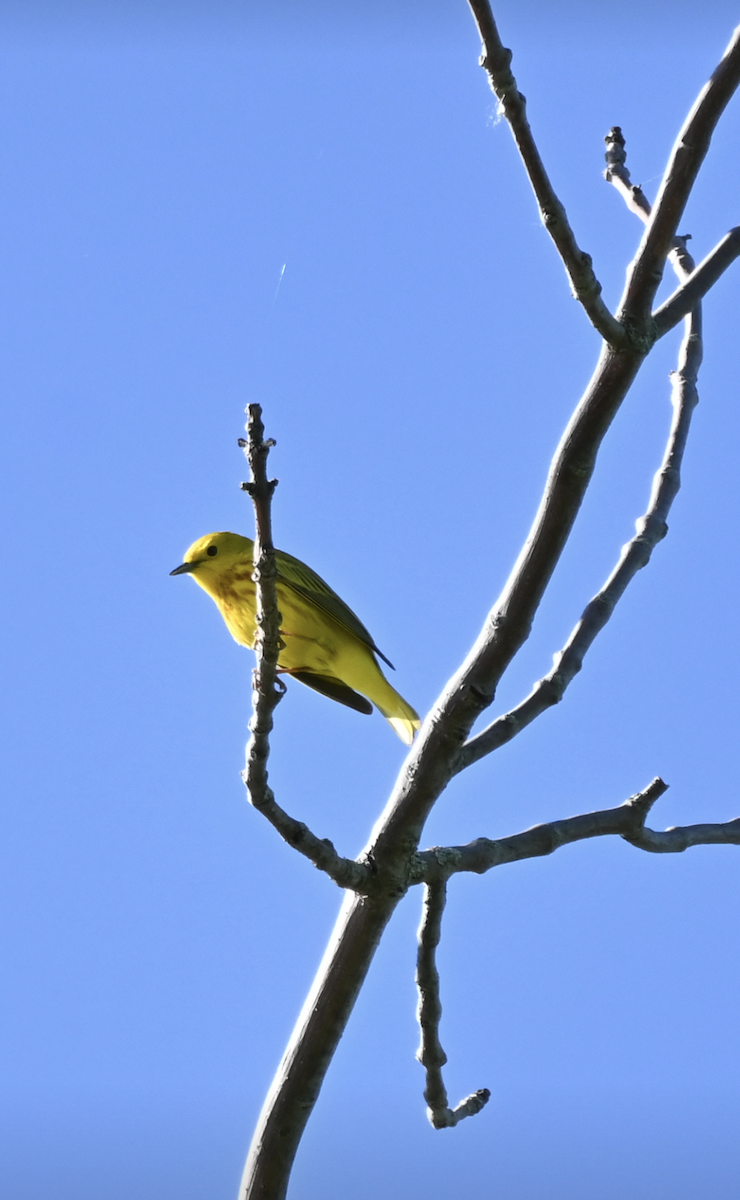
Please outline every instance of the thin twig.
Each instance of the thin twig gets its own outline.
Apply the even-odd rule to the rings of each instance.
[[[596,837],[618,835],[637,848],[654,853],[680,853],[693,846],[714,844],[740,845],[740,818],[722,823],[708,823],[656,831],[645,828],[645,821],[650,808],[667,789],[667,785],[657,777],[648,787],[616,808],[597,811],[538,825],[520,833],[499,839],[480,838],[466,845],[434,848],[417,853],[414,872],[415,882],[438,883],[461,871],[482,874],[495,867],[531,858],[549,855],[564,845]]]
[[[545,711],[561,701],[567,688],[581,669],[585,655],[611,617],[618,602],[639,570],[647,565],[656,546],[668,533],[667,517],[680,488],[680,471],[693,413],[698,402],[697,379],[702,358],[701,307],[698,303],[695,309],[687,318],[685,333],[679,352],[677,371],[671,377],[673,418],[662,463],[654,478],[652,492],[646,513],[636,524],[636,535],[623,547],[620,560],[602,588],[588,604],[564,648],[555,656],[552,670],[538,681],[527,698],[508,712],[500,716],[461,748],[456,766],[458,772],[510,741]],[[616,184],[632,210],[644,220],[649,219],[650,206],[641,189],[632,185],[626,165],[625,145],[620,128],[614,127],[607,139],[607,180]],[[676,238],[671,253],[671,260],[680,278],[694,278],[694,265],[683,238]]]
[[[509,125],[537,200],[543,224],[554,242],[568,275],[573,293],[582,305],[593,326],[610,345],[617,347],[625,341],[625,329],[611,313],[601,298],[601,286],[593,270],[591,256],[579,248],[562,203],[557,196],[544,166],[527,119],[525,98],[519,91],[510,67],[512,55],[502,44],[488,0],[468,0],[482,40],[481,64],[488,74],[490,84]]]
[[[256,593],[256,662],[252,683],[253,714],[249,724],[251,736],[247,748],[247,764],[242,774],[252,804],[259,809],[267,797],[273,798],[268,782],[269,735],[273,727],[273,713],[284,692],[284,688],[278,684],[277,665],[281,645],[280,630],[281,619],[277,599],[277,566],[271,526],[271,503],[277,480],[268,480],[266,470],[269,451],[275,444],[274,439],[265,440],[260,405],[248,405],[247,440],[238,439],[249,463],[251,479],[240,486],[251,496],[255,511],[256,533],[253,552],[253,577]]]
[[[622,195],[628,207],[647,225],[650,218],[651,206],[640,186],[632,183],[626,164],[625,140],[620,126],[614,126],[605,137],[606,148],[605,157],[607,165],[604,174],[605,179],[612,184]]]
[[[620,127],[615,125],[604,138],[606,146],[605,154],[606,166],[604,177],[623,198],[628,208],[639,217],[646,226],[650,221],[652,208],[641,187],[632,183],[630,173],[626,165],[626,143]],[[695,268],[695,263],[686,246],[691,235],[678,235],[673,238],[667,256],[680,280],[685,281],[690,278]]]
[[[427,1116],[435,1129],[455,1127],[463,1118],[479,1113],[491,1097],[489,1089],[480,1089],[466,1098],[453,1109],[449,1108],[447,1092],[443,1081],[442,1068],[448,1060],[439,1040],[439,1027],[442,1011],[439,990],[439,976],[436,966],[436,951],[441,935],[441,922],[446,900],[446,881],[438,880],[425,885],[422,918],[418,933],[418,946],[416,979],[419,996],[417,1013],[421,1034],[421,1043],[416,1057],[426,1070],[426,1083],[424,1097],[428,1105]]]
[[[271,526],[271,499],[278,481],[266,479],[267,458],[275,440],[265,438],[260,405],[248,406],[247,439],[238,439],[250,466],[251,480],[241,485],[254,503],[256,526],[253,578],[256,592],[256,662],[252,682],[253,714],[249,722],[250,736],[246,753],[246,766],[242,774],[251,804],[274,826],[287,843],[300,852],[341,887],[364,893],[372,877],[371,866],[340,856],[329,839],[319,839],[305,824],[289,816],[276,802],[268,781],[269,736],[273,727],[273,713],[285,690],[277,674],[277,664],[281,646],[280,631],[281,618],[277,597],[277,566]]]

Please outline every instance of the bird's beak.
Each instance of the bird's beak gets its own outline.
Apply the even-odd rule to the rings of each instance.
[[[194,571],[198,564],[195,562],[185,562],[177,567],[169,573],[172,576],[186,573],[190,573]]]

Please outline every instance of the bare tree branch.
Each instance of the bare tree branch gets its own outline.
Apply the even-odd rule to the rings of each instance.
[[[417,846],[432,806],[456,771],[456,758],[475,721],[492,702],[500,678],[530,634],[533,618],[568,538],[593,472],[598,448],[656,337],[651,310],[663,263],[675,235],[679,215],[664,201],[660,222],[652,221],[630,276],[623,305],[625,333],[604,315],[590,266],[560,219],[560,208],[548,206],[553,194],[529,133],[521,102],[487,2],[470,0],[481,23],[487,69],[495,79],[502,106],[514,111],[547,225],[553,223],[574,273],[583,266],[589,315],[606,339],[595,372],[560,441],[532,528],[501,595],[464,663],[443,691],[408,756],[384,812],[380,816],[364,855],[376,874],[368,896],[347,895],[330,942],[259,1119],[242,1182],[239,1200],[283,1200],[296,1148],[381,937],[401,897],[412,883],[438,878],[431,865],[439,859],[417,861]],[[721,64],[685,127],[686,153],[678,156],[682,181],[687,163],[692,183],[715,123],[735,84],[740,53],[732,49],[729,70]],[[675,184],[671,175],[660,194],[685,198],[691,185]],[[615,820],[612,832],[638,834],[633,822]],[[451,855],[468,853],[468,847],[452,847]],[[608,832],[603,826],[585,837]]]
[[[740,226],[732,229],[697,267],[683,285],[676,290],[654,313],[656,336],[659,338],[677,325],[702,299],[740,254]]]
[[[340,856],[329,839],[321,839],[312,832],[306,824],[291,817],[276,802],[271,789],[267,788],[258,803],[250,796],[250,802],[273,826],[285,841],[327,875],[341,888],[365,895],[372,891],[373,877],[372,865]]]
[[[601,298],[601,285],[593,272],[591,256],[579,248],[562,203],[555,193],[534,140],[527,118],[525,97],[520,93],[510,67],[512,55],[502,44],[488,0],[468,0],[482,40],[481,64],[488,74],[490,85],[509,124],[536,198],[543,224],[554,242],[568,275],[573,293],[582,305],[594,327],[610,345],[617,347],[626,340],[625,329],[611,313]]]
[[[650,808],[667,789],[667,785],[657,777],[644,791],[633,796],[616,808],[597,811],[535,826],[521,833],[495,840],[480,838],[464,846],[439,847],[421,852],[416,856],[415,873],[416,881],[439,883],[454,874],[464,872],[483,874],[494,867],[530,858],[549,855],[562,846],[593,837],[619,835],[635,847],[654,853],[680,853],[693,846],[713,844],[740,845],[740,818],[723,823],[677,827],[658,832],[645,828],[645,821]]]
[[[247,440],[238,439],[249,463],[251,479],[240,486],[251,496],[255,510],[256,532],[253,553],[253,576],[256,592],[256,661],[252,685],[253,715],[249,723],[251,735],[247,748],[247,764],[243,776],[252,805],[260,809],[264,798],[273,796],[268,784],[269,735],[273,727],[273,712],[286,690],[278,684],[277,665],[281,643],[280,633],[281,615],[278,609],[276,584],[277,568],[271,528],[271,499],[278,481],[266,479],[267,458],[275,440],[265,440],[260,405],[248,405]]]
[[[623,548],[620,560],[605,584],[587,606],[564,648],[555,657],[553,669],[536,683],[530,695],[516,707],[498,718],[461,748],[456,763],[459,772],[512,739],[547,709],[560,702],[567,688],[581,669],[585,655],[612,615],[618,602],[635,576],[650,560],[653,550],[668,532],[667,517],[681,484],[680,471],[693,412],[698,402],[696,381],[701,360],[701,316],[698,310],[689,321],[679,355],[678,369],[672,376],[673,419],[662,464],[655,476],[651,498],[645,515],[636,522],[636,534]]]
[[[724,823],[706,823],[683,827],[671,827],[664,831],[657,832],[644,828],[636,835],[622,834],[624,838],[637,848],[654,853],[680,853],[691,847],[701,845],[740,845],[740,817]]]
[[[620,127],[614,126],[605,138],[606,148],[605,155],[607,166],[604,172],[604,177],[622,196],[629,209],[633,212],[647,225],[652,211],[651,206],[640,186],[632,184],[629,171],[626,166],[625,140]],[[695,269],[695,265],[686,245],[691,235],[677,235],[672,241],[668,256],[680,280],[687,280]]]
[[[740,82],[740,25],[735,31],[722,59],[698,97],[676,140],[642,242],[630,271],[618,315],[623,322],[641,328],[647,326],[656,293],[662,277],[665,260],[677,231],[687,200],[710,144],[717,122]]]
[[[669,255],[684,283],[653,314],[656,336],[661,337],[692,311],[740,253],[740,227],[734,227],[696,269],[685,257],[685,238],[674,238]],[[620,128],[615,126],[605,139],[607,145],[605,178],[619,190],[629,208],[647,224],[650,219],[651,207],[640,187],[632,184],[626,165],[625,141]]]
[[[654,327],[648,315],[641,325],[632,314],[630,343],[617,351],[604,344],[594,375],[563,436],[550,469],[544,493],[530,533],[502,593],[470,653],[441,696],[419,738],[388,807],[373,852],[382,855],[399,837],[418,837],[432,804],[457,768],[455,761],[460,747],[481,712],[491,704],[499,680],[530,633],[534,616],[567,540],[591,478],[600,444],[654,341]],[[727,56],[699,97],[682,136],[691,150],[685,154],[674,151],[668,170],[675,170],[679,161],[681,178],[695,175],[713,129],[740,75],[740,39],[736,37]],[[478,7],[486,38],[490,38],[504,71],[506,60],[487,2]],[[690,136],[703,141],[703,152],[696,151]],[[668,196],[683,194],[672,184]],[[669,250],[675,235],[675,226],[665,251]]]
[[[277,569],[271,524],[271,499],[278,481],[266,479],[267,458],[275,440],[265,439],[260,406],[254,403],[248,407],[247,440],[238,439],[250,466],[251,480],[241,485],[254,503],[257,534],[254,545],[254,570],[257,636],[255,646],[257,661],[252,680],[253,715],[248,724],[251,734],[246,753],[247,763],[242,775],[250,802],[277,830],[287,843],[306,857],[340,886],[363,892],[372,878],[370,865],[341,857],[328,839],[319,839],[305,824],[289,816],[276,802],[268,781],[269,736],[273,726],[273,713],[285,690],[277,674],[277,663],[281,646],[280,631],[281,616],[278,607],[276,583]]]
[[[668,532],[667,518],[680,486],[680,471],[693,413],[698,401],[697,380],[703,354],[701,305],[697,304],[695,310],[687,317],[685,333],[679,353],[678,368],[672,376],[673,419],[662,464],[654,479],[652,492],[647,512],[636,524],[636,536],[623,548],[620,560],[604,586],[590,602],[563,649],[555,656],[552,670],[536,683],[530,695],[516,707],[498,718],[461,748],[455,765],[458,772],[511,740],[547,709],[560,702],[567,688],[581,668],[586,653],[610,618],[617,603],[638,571],[648,563],[655,547]],[[626,165],[625,142],[619,127],[614,127],[606,139],[607,180],[616,185],[632,211],[645,221],[650,218],[650,205],[641,189],[632,185]],[[686,248],[685,238],[675,238],[670,256],[677,274],[683,279],[694,278],[694,263]]]
[[[622,195],[628,207],[646,224],[650,220],[651,206],[640,186],[632,184],[629,171],[626,167],[625,139],[619,126],[614,126],[605,137],[606,148],[605,155],[607,166],[603,175]]]
[[[417,1014],[421,1032],[421,1043],[416,1057],[426,1070],[426,1085],[424,1093],[429,1121],[435,1129],[455,1127],[463,1118],[479,1113],[491,1097],[489,1089],[480,1089],[463,1100],[453,1109],[449,1108],[447,1092],[443,1081],[442,1068],[448,1060],[439,1040],[439,1026],[442,1010],[439,992],[439,976],[436,966],[436,951],[441,935],[441,922],[446,900],[446,881],[438,880],[425,885],[422,918],[418,933],[418,946],[416,980],[419,994]]]
[[[614,126],[604,138],[606,144],[605,157],[607,165],[604,174],[605,179],[621,194],[628,208],[633,212],[647,225],[650,219],[652,208],[640,186],[632,184],[630,173],[626,165],[625,139],[619,126]],[[668,257],[680,279],[687,279],[694,270],[695,265],[685,246],[690,235],[677,235],[672,241]]]

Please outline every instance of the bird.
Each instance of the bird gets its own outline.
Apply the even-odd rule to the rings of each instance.
[[[411,745],[421,723],[418,714],[386,680],[375,655],[394,669],[357,616],[318,574],[300,560],[276,549],[277,597],[281,620],[278,671],[288,675],[316,691],[360,713],[371,714],[374,704],[406,745]],[[224,531],[204,535],[189,547],[182,562],[169,575],[188,574],[212,597],[235,641],[252,649],[256,639],[256,591],[253,579],[253,539],[234,533]]]

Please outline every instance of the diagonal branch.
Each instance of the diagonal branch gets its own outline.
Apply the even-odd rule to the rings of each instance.
[[[698,304],[686,321],[685,335],[679,352],[678,369],[672,376],[673,419],[662,464],[654,479],[653,489],[647,512],[636,524],[636,535],[624,548],[619,562],[604,586],[589,603],[564,648],[555,658],[552,670],[536,683],[530,695],[516,707],[498,718],[461,748],[456,765],[458,772],[511,740],[547,709],[560,702],[568,686],[580,671],[586,653],[609,620],[619,600],[638,571],[648,563],[655,547],[668,532],[667,518],[680,486],[680,471],[694,409],[698,402],[697,379],[702,357],[702,325],[701,308]],[[650,218],[650,205],[640,188],[632,185],[626,165],[625,143],[620,128],[614,127],[607,138],[607,180],[615,184],[632,210],[645,221]],[[686,248],[685,238],[676,238],[670,256],[677,274],[683,279],[694,278],[694,263]]]
[[[305,823],[290,816],[276,802],[271,789],[267,788],[258,802],[250,795],[250,802],[273,826],[285,841],[327,875],[341,888],[350,890],[362,895],[368,894],[372,888],[373,874],[371,864],[360,862],[339,855],[330,839],[321,839],[311,831]],[[247,775],[246,769],[242,777]]]
[[[613,126],[605,138],[606,149],[605,156],[607,165],[604,174],[606,181],[611,183],[622,195],[627,205],[646,225],[650,220],[651,206],[640,186],[632,183],[629,171],[626,166],[625,140],[620,126]]]
[[[277,662],[281,646],[280,633],[281,618],[277,600],[277,566],[271,526],[271,499],[278,481],[267,479],[266,469],[269,451],[275,444],[272,439],[265,439],[260,406],[254,403],[248,407],[247,440],[239,439],[250,466],[251,480],[241,485],[254,503],[257,534],[254,545],[254,571],[257,633],[255,645],[257,660],[252,682],[253,714],[249,722],[250,738],[246,753],[246,766],[242,774],[250,802],[277,830],[287,843],[306,857],[341,887],[364,892],[372,876],[370,865],[341,857],[328,839],[320,839],[303,823],[289,816],[276,802],[268,781],[269,736],[273,727],[273,714],[285,691],[277,675]]]
[[[669,828],[661,833],[646,828],[644,823],[652,805],[667,789],[667,785],[657,777],[648,787],[616,808],[597,811],[540,825],[511,836],[495,840],[480,838],[464,846],[434,848],[417,854],[415,866],[415,882],[438,883],[456,873],[467,872],[482,874],[497,866],[530,858],[549,855],[562,846],[594,837],[619,835],[636,847],[653,853],[680,853],[693,846],[713,844],[740,845],[740,817],[727,822]]]
[[[740,227],[734,227],[696,268],[685,252],[685,238],[674,238],[668,255],[683,283],[653,314],[656,338],[661,337],[692,311],[740,253]],[[621,193],[628,207],[647,224],[651,215],[651,207],[640,187],[632,184],[626,165],[625,141],[620,127],[613,127],[605,139],[607,145],[605,178]]]
[[[601,332],[616,339],[603,345],[595,372],[564,433],[550,469],[544,493],[526,543],[469,656],[445,688],[406,761],[388,803],[374,829],[366,852],[378,875],[371,896],[346,896],[335,930],[258,1121],[240,1191],[241,1200],[283,1200],[295,1151],[380,939],[393,911],[411,883],[440,878],[439,856],[464,860],[469,848],[456,846],[427,858],[415,855],[425,820],[455,770],[455,757],[477,718],[492,702],[499,679],[529,635],[534,616],[570,533],[592,475],[599,447],[652,344],[650,316],[654,290],[641,311],[644,289],[638,289],[626,316],[630,319],[629,338],[603,316],[595,280],[587,311]],[[472,0],[474,14],[480,19],[489,74],[496,74],[503,109],[518,102],[505,92],[516,88],[487,3]],[[612,818],[612,826],[568,837],[567,822],[561,824],[558,843],[607,832],[636,834],[635,821]],[[546,208],[552,190],[546,176],[538,178],[535,188],[545,216],[559,229],[558,211]],[[661,258],[657,258],[655,287],[675,230],[674,225]],[[581,253],[573,240],[569,262],[576,275]],[[722,838],[740,842],[740,821],[735,836]],[[412,872],[418,856],[418,876]],[[591,271],[584,257],[579,264]],[[506,862],[517,858],[512,849]],[[536,170],[538,155],[530,163]]]
[[[698,172],[709,148],[714,130],[726,106],[740,83],[740,25],[735,31],[722,59],[697,99],[676,140],[640,247],[630,270],[619,312],[625,323],[643,328],[647,326],[656,293],[662,277],[665,262]]]
[[[630,173],[626,165],[626,143],[620,127],[615,125],[604,138],[606,146],[605,154],[606,166],[604,177],[622,196],[628,208],[638,216],[646,226],[649,222],[653,210],[640,186],[632,183]],[[679,278],[686,280],[694,269],[694,263],[686,248],[687,236],[677,236],[672,241],[668,256]]]
[[[556,655],[552,670],[536,683],[530,695],[516,707],[498,718],[461,748],[456,764],[458,772],[510,741],[546,710],[560,702],[567,688],[581,669],[585,655],[612,615],[618,602],[635,576],[650,560],[653,550],[668,532],[667,518],[680,486],[680,471],[693,412],[698,402],[696,381],[701,358],[700,313],[696,312],[689,321],[679,356],[678,370],[672,375],[672,392],[673,418],[663,462],[654,479],[652,494],[646,513],[636,524],[636,534],[623,548],[620,560],[605,584],[587,606],[564,648]]]
[[[399,837],[418,840],[430,808],[451,777],[457,773],[461,746],[481,713],[492,703],[500,679],[531,632],[534,617],[568,539],[592,476],[599,447],[654,341],[654,325],[631,318],[629,342],[616,350],[604,343],[597,367],[562,437],[551,464],[542,498],[527,539],[500,595],[469,654],[436,703],[377,828],[372,851],[377,856],[391,850]],[[706,145],[735,84],[719,68],[693,108],[693,117],[683,128],[699,138],[703,133]],[[487,3],[480,2],[475,10],[482,23],[485,44],[490,43],[499,56],[494,69],[507,70],[508,57],[501,44]],[[735,38],[728,53],[733,72],[740,62],[740,37]],[[677,247],[673,261],[684,271],[689,260]],[[666,253],[676,239],[674,227]]]
[[[426,1085],[424,1093],[429,1121],[435,1129],[455,1127],[463,1118],[479,1113],[491,1097],[489,1089],[480,1089],[468,1097],[453,1109],[449,1108],[447,1092],[443,1081],[442,1068],[448,1060],[439,1040],[439,1026],[442,1010],[439,992],[439,976],[436,965],[436,951],[441,935],[441,922],[446,900],[446,880],[438,880],[425,886],[422,918],[418,933],[418,946],[416,980],[419,994],[417,1014],[421,1032],[421,1043],[416,1057],[426,1070]]]
[[[656,336],[659,338],[676,326],[687,314],[691,312],[740,254],[740,226],[731,229],[728,233],[698,266],[691,275],[653,314]]]
[[[527,119],[525,98],[519,91],[510,67],[512,55],[502,44],[488,0],[468,0],[482,40],[481,64],[487,72],[490,84],[509,125],[537,200],[543,224],[554,242],[569,278],[574,296],[579,300],[594,327],[609,344],[616,347],[624,343],[626,336],[624,328],[610,312],[601,297],[601,285],[593,272],[591,256],[579,248],[562,203],[557,196],[548,176],[535,142]]]

